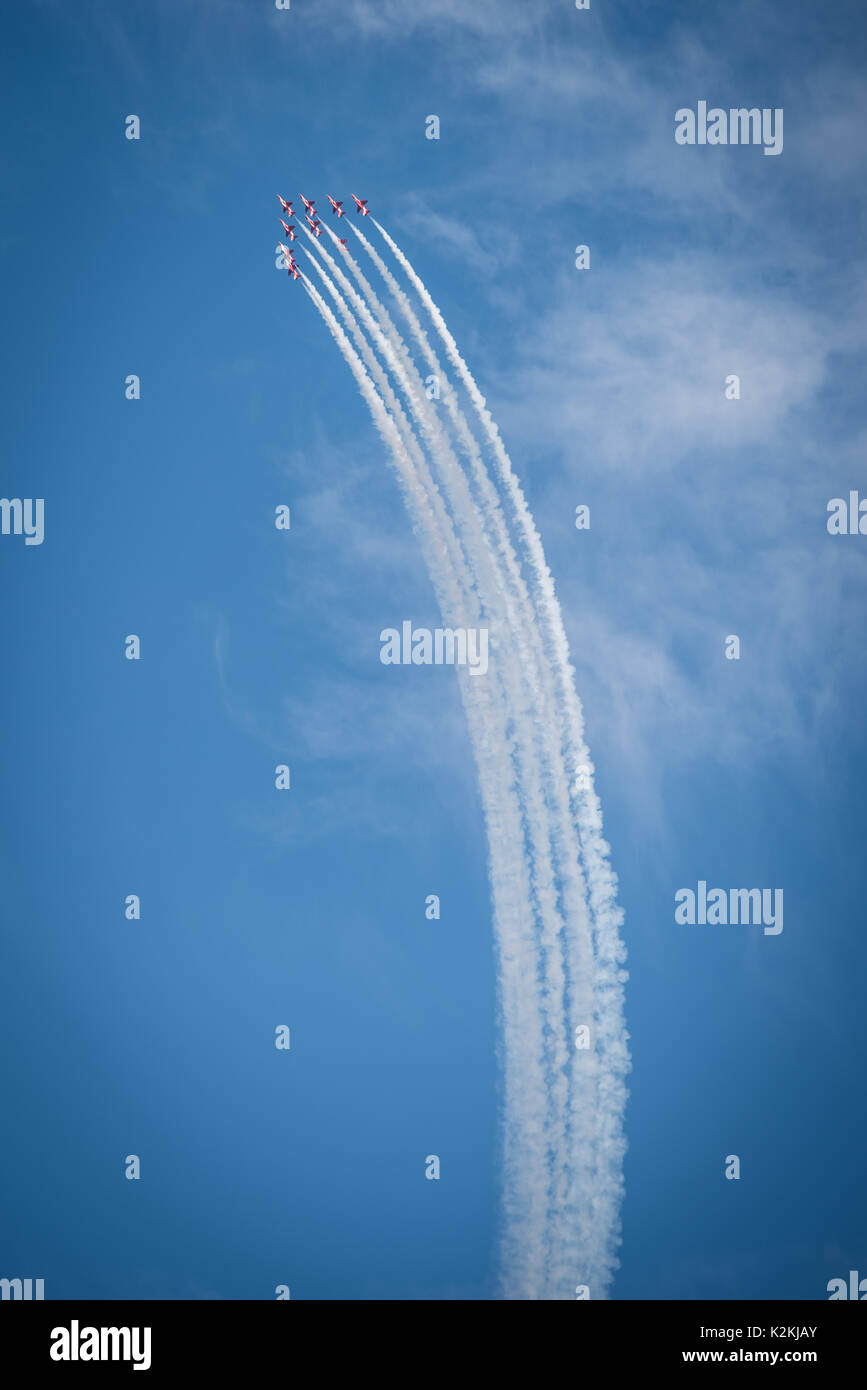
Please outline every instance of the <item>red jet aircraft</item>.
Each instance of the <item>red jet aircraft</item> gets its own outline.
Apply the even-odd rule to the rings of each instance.
[[[352,194],[353,199],[356,205],[357,210],[363,216],[370,215],[367,206],[368,199],[360,200],[356,195]]]
[[[302,195],[300,195],[308,214],[315,215],[315,207],[313,201],[309,201]]]
[[[293,215],[293,208],[291,204],[287,202],[279,195],[277,194],[278,200],[287,216],[291,218]]]
[[[328,199],[332,206],[332,212],[337,214],[338,218],[345,216],[345,213],[343,209],[343,205],[341,201],[336,201],[329,195],[327,195]]]
[[[297,233],[294,225],[287,224],[281,217],[280,222],[285,232],[291,241],[296,239]]]

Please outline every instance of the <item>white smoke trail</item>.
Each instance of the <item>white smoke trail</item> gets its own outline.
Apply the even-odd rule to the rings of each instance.
[[[462,447],[470,462],[480,497],[480,514],[498,558],[508,577],[521,617],[519,629],[532,650],[521,652],[522,669],[529,660],[537,667],[539,683],[534,694],[544,736],[545,771],[550,797],[556,804],[553,828],[553,841],[562,885],[566,919],[574,921],[581,912],[586,895],[571,833],[572,825],[568,811],[569,783],[564,755],[565,745],[554,746],[556,713],[551,707],[558,700],[550,662],[543,653],[534,610],[530,606],[527,589],[513,550],[495,488],[486,471],[474,439],[436,355],[408,299],[383,260],[358,228],[350,224],[355,237],[360,241],[395,298],[428,365],[444,386],[443,397]],[[570,956],[572,1013],[586,1020],[593,1015],[586,998],[591,972],[589,936],[583,931],[572,934]],[[573,1111],[587,1113],[586,1085],[591,1079],[584,1076],[585,1086],[574,1088]],[[553,925],[549,924],[545,948],[551,953]],[[563,1058],[559,1052],[555,1063],[562,1076]],[[441,319],[434,319],[434,327],[445,326]],[[425,292],[418,276],[412,281]],[[571,667],[565,676],[570,689]],[[565,1044],[563,1029],[559,1036]]]
[[[469,452],[485,493],[487,524],[493,526],[494,542],[479,534],[479,517],[450,448],[441,453],[442,436],[435,431],[429,441],[452,500],[457,531],[470,540],[464,546],[487,576],[505,554],[507,573],[495,572],[496,584],[507,596],[507,629],[497,651],[497,665],[502,669],[515,719],[515,737],[519,746],[517,771],[526,828],[542,955],[540,986],[545,1002],[547,1036],[546,1067],[548,1107],[546,1138],[554,1153],[589,1152],[591,1137],[583,1120],[581,1136],[570,1135],[567,1071],[569,1063],[565,1000],[567,985],[563,955],[563,917],[576,924],[585,912],[585,890],[572,835],[564,838],[562,826],[569,825],[567,790],[560,752],[552,735],[555,711],[546,709],[537,668],[550,675],[541,654],[523,583],[510,547],[495,492],[462,415],[453,407],[452,414],[470,443]],[[568,1200],[568,1174],[563,1164],[551,1173],[546,1258],[549,1268],[564,1264],[555,1247],[569,1241],[556,1220]],[[568,985],[573,1013],[585,1021],[592,1016],[589,931],[582,920],[573,954],[585,956]],[[331,257],[317,247],[395,367],[395,355],[382,340],[385,333],[393,349],[397,333],[386,311],[375,299],[380,332],[376,332],[370,312]],[[583,1069],[588,1075],[573,1083],[583,1116],[591,1112],[589,1089],[593,1062],[587,1058]],[[552,849],[556,849],[557,870],[562,886],[564,913],[559,912]],[[420,334],[418,322],[404,296],[404,306],[417,340]],[[422,390],[417,370],[404,352],[402,356],[414,378],[417,394]],[[395,284],[375,252],[370,252],[384,273]],[[356,273],[357,265],[347,251],[346,262]],[[358,282],[371,294],[365,278],[357,273]],[[406,389],[406,373],[398,367],[402,386]],[[552,818],[545,796],[556,804]],[[574,1252],[568,1259],[569,1271],[574,1270]],[[508,641],[516,648],[512,656],[506,648]],[[482,583],[483,592],[490,592],[490,585]],[[327,229],[335,246],[338,239]],[[522,695],[521,684],[530,686]]]
[[[544,1245],[540,1239],[548,1220],[541,1177],[545,1171],[545,1079],[541,1071],[543,1040],[534,991],[526,985],[537,973],[536,947],[531,928],[532,912],[519,802],[513,790],[505,709],[498,709],[486,679],[463,678],[462,692],[476,756],[488,831],[494,912],[509,945],[504,955],[500,985],[502,1010],[513,1026],[505,1062],[510,1101],[506,1114],[506,1180],[515,1217],[520,1205],[527,1231],[533,1237],[514,1253],[514,1267],[526,1289],[539,1288],[543,1280]],[[461,614],[466,601],[449,565],[443,565],[441,521],[429,507],[425,491],[412,476],[410,457],[358,357],[319,293],[305,280],[307,291],[321,313],[357,381],[382,436],[395,458],[410,514],[419,522],[426,556],[442,611]]]
[[[356,345],[357,350],[393,420],[409,460],[405,466],[418,480],[437,521],[439,538],[447,551],[452,571],[462,588],[465,605],[474,589],[474,583],[455,534],[446,514],[442,499],[431,476],[423,453],[387,376],[353,314],[317,259],[305,250],[305,254],[316,269],[337,307]],[[480,618],[480,610],[476,605],[472,611]]]
[[[624,949],[619,934],[623,914],[616,904],[616,879],[608,863],[610,850],[602,835],[601,808],[592,783],[592,765],[583,734],[583,715],[573,682],[574,674],[555,590],[533,519],[487,406],[435,302],[403,252],[376,219],[372,219],[419,295],[469,395],[487,438],[531,567],[537,594],[539,615],[548,638],[566,724],[572,798],[589,889],[596,961],[594,969],[596,1046],[606,1084],[600,1087],[597,1109],[597,1173],[594,1196],[599,1217],[598,1258],[606,1286],[616,1264],[619,1206],[622,1193],[622,1159],[625,1148],[622,1120],[625,1098],[625,1077],[629,1064],[627,1038],[623,1018]]]
[[[528,763],[534,743],[533,719],[543,715],[545,771],[558,770],[548,735],[550,673],[540,653],[527,609],[527,595],[477,448],[461,415],[448,411],[483,501],[484,517],[480,517],[454,478],[454,455],[428,420],[428,441],[441,475],[446,474],[456,533],[461,535],[483,595],[491,593],[491,583],[506,598],[506,612],[518,636],[502,650],[508,719],[465,680],[462,687],[477,759],[487,819],[495,918],[500,936],[502,1009],[506,1035],[506,1112],[505,1201],[509,1225],[502,1242],[507,1290],[518,1297],[565,1297],[567,1281],[590,1282],[595,1297],[604,1292],[612,1266],[620,1188],[618,1139],[626,1049],[621,1019],[621,1094],[617,1093],[616,1045],[620,976],[615,968],[613,1000],[609,962],[599,955],[602,933],[596,920],[597,961],[592,982],[589,978],[583,878],[576,863],[570,870],[569,857],[577,858],[565,797],[553,795],[551,813],[539,798],[538,775]],[[549,1104],[541,1112],[538,1101],[539,1059],[547,1045],[538,1034],[527,988],[536,977],[534,940],[525,928],[535,908],[547,953],[562,935],[569,950],[570,1018],[589,1021],[588,992],[595,985],[597,1021],[610,1024],[607,1057],[597,1038],[597,1052],[570,1058],[571,1114],[567,1121],[551,1116],[551,1062],[543,1078],[549,1088]],[[418,452],[409,445],[406,417],[395,427],[358,358],[353,351],[319,295],[307,286],[352,369],[385,440],[401,466],[419,467]],[[419,391],[406,370],[412,359],[360,272],[356,276],[373,306],[377,324],[365,306],[367,328],[380,332],[379,344],[394,371],[400,364],[402,389]],[[560,1043],[553,1052],[562,1073],[563,1007],[548,995],[550,979],[542,978],[540,1003]],[[551,855],[545,839],[557,841],[566,931],[546,877]],[[594,875],[589,897],[599,903],[599,873],[607,868],[607,847],[601,839],[597,808],[595,859],[584,858]],[[435,567],[444,551],[428,541],[425,552],[442,603],[448,585]],[[518,786],[513,786],[504,752],[513,746],[507,731],[510,721],[516,731]],[[528,676],[537,708],[529,712],[519,687],[528,651],[532,659]],[[533,898],[527,893],[527,875],[513,855],[522,851],[528,825]],[[428,501],[423,526],[443,527],[443,516],[429,505],[430,484],[424,480],[421,492]],[[530,555],[550,581],[530,512]],[[406,260],[380,227],[430,310],[433,303]],[[554,1179],[546,1183],[544,1155],[549,1144],[554,1148]],[[538,1223],[548,1223],[543,1249],[549,1265],[541,1271]],[[552,1240],[551,1194],[563,1230]],[[562,736],[575,750],[574,724]],[[479,550],[479,529],[494,553]],[[429,363],[432,349],[424,347],[414,326],[413,332]],[[417,497],[405,484],[411,515]],[[458,349],[444,337],[451,361]],[[595,1072],[601,1054],[604,1065],[597,1083]],[[567,650],[566,686],[572,687]],[[514,488],[506,484],[510,501],[515,506]],[[451,546],[448,563],[454,564],[457,551]],[[555,636],[550,613],[542,613]],[[448,334],[441,319],[434,326]]]

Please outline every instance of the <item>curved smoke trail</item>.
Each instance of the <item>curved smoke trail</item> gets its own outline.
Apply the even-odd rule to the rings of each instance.
[[[374,220],[422,303],[475,412],[482,440],[477,439],[405,292],[361,232],[353,228],[396,302],[427,365],[442,380],[446,422],[427,398],[424,381],[393,321],[348,250],[342,256],[355,285],[314,237],[309,238],[328,270],[309,255],[350,336],[309,281],[303,281],[352,372],[395,463],[404,498],[418,534],[444,619],[453,626],[489,626],[493,661],[485,678],[472,679],[459,667],[461,690],[479,775],[489,845],[489,866],[498,952],[504,1083],[503,1200],[500,1271],[503,1294],[513,1298],[574,1298],[576,1285],[587,1285],[591,1297],[605,1297],[616,1265],[622,1185],[623,1114],[629,1058],[622,1009],[624,970],[615,878],[610,867],[560,609],[535,525],[487,406],[435,304],[403,252]],[[486,471],[483,449],[493,458],[494,478]],[[526,565],[526,577],[512,541],[513,531]],[[464,474],[456,449],[469,464]]]

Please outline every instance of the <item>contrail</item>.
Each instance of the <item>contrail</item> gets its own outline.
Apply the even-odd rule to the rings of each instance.
[[[471,680],[461,671],[461,689],[477,763],[488,835],[492,895],[500,958],[500,998],[504,1043],[504,1226],[501,1242],[501,1283],[507,1297],[573,1297],[575,1283],[588,1283],[592,1297],[605,1296],[616,1261],[623,1144],[622,1121],[628,1055],[622,1017],[622,954],[613,875],[610,871],[561,617],[538,534],[484,402],[427,290],[384,229],[375,223],[415,287],[477,411],[529,563],[533,588],[532,602],[511,545],[497,493],[482,461],[477,443],[446,382],[449,423],[469,464],[475,500],[440,422],[426,400],[420,374],[399,334],[351,255],[345,258],[360,290],[356,290],[323,247],[316,246],[347,298],[314,262],[356,345],[355,351],[323,299],[305,279],[305,285],[349,365],[392,456],[443,613],[485,613],[497,634],[493,679]],[[366,239],[354,228],[395,297],[427,364],[442,371],[407,297]],[[577,1024],[590,1025],[593,1048],[576,1053],[571,1034]],[[387,377],[390,370],[422,434],[419,442]],[[443,490],[442,497],[422,452],[423,443]]]
[[[583,1016],[584,1016],[586,1020],[586,1017],[588,1017],[588,1013],[585,1012]],[[589,1062],[589,1058],[585,1060]],[[586,1105],[585,1104],[584,1109],[586,1109]]]
[[[431,476],[423,453],[387,376],[353,314],[325,271],[315,257],[305,250],[305,255],[314,266],[335,303],[355,343],[359,355],[390,413],[409,459],[404,464],[404,470],[417,478],[438,523],[438,535],[448,550],[451,567],[466,595],[473,589],[472,580],[445,511],[441,497]],[[341,274],[335,265],[334,270]]]
[[[568,756],[572,801],[580,836],[594,927],[596,1013],[595,1018],[596,1044],[607,1080],[597,1108],[601,1164],[595,1197],[611,1233],[604,1262],[613,1273],[617,1216],[622,1190],[622,1159],[625,1146],[621,1121],[625,1102],[625,1076],[629,1066],[627,1039],[622,1013],[625,952],[619,934],[623,914],[616,904],[616,879],[609,865],[609,848],[602,835],[601,809],[592,781],[593,768],[583,734],[583,715],[575,688],[562,616],[538,533],[495,424],[439,310],[408,259],[376,219],[372,220],[418,293],[470,397],[485,434],[530,563],[538,597],[539,614],[548,637],[568,732]]]
[[[491,879],[495,915],[510,945],[504,956],[500,984],[502,1012],[512,1020],[512,1037],[505,1056],[509,1102],[506,1107],[505,1159],[507,1182],[519,1196],[528,1234],[513,1264],[525,1270],[524,1283],[532,1288],[543,1280],[543,1240],[547,1215],[539,1175],[545,1173],[545,1078],[542,1072],[543,1036],[535,992],[526,985],[537,972],[536,945],[532,930],[533,914],[519,802],[514,793],[510,742],[503,715],[497,709],[486,679],[473,679],[462,674],[461,690],[476,757],[488,831]],[[455,615],[457,623],[470,626],[477,613],[466,614],[465,599],[447,567],[438,559],[436,541],[442,537],[423,490],[411,476],[409,456],[361,362],[324,300],[305,278],[305,288],[322,315],[358,383],[381,434],[395,460],[410,514],[418,523],[442,613]]]
[[[567,790],[560,753],[552,736],[555,713],[546,709],[539,683],[538,668],[547,673],[531,614],[515,611],[528,600],[512,551],[505,569],[496,565],[508,543],[496,494],[462,416],[456,412],[464,434],[470,438],[470,455],[487,491],[485,516],[494,518],[498,542],[491,551],[487,538],[479,533],[479,516],[451,448],[441,452],[442,434],[436,430],[428,440],[453,503],[456,530],[467,538],[466,551],[488,576],[493,563],[496,587],[505,600],[504,625],[497,655],[513,713],[517,749],[516,770],[526,830],[540,947],[539,983],[544,1001],[546,1040],[547,1143],[555,1153],[562,1153],[571,1141],[569,1112],[566,995],[585,1020],[592,1015],[592,998],[589,993],[589,960],[585,960],[571,982],[567,981],[562,942],[563,916],[558,903],[558,875],[566,916],[573,921],[585,910],[585,893],[572,834],[566,844],[556,823],[569,825]],[[382,340],[385,333],[393,345],[398,336],[387,312],[371,293],[353,258],[345,252],[345,261],[374,302],[379,329],[372,327],[371,314],[334,261],[320,245],[318,249],[394,365],[394,354]],[[547,1265],[556,1263],[552,1237],[568,1194],[566,1168],[553,1165],[548,1182],[551,1215],[546,1228]],[[404,350],[402,354],[420,395],[422,382]],[[417,320],[405,301],[415,338],[421,335]],[[589,934],[585,925],[578,938],[589,955]],[[580,1097],[584,1114],[591,1109],[585,1086]],[[379,258],[372,252],[382,272],[396,285]],[[408,390],[403,367],[397,368],[402,385]],[[483,576],[482,591],[492,593]],[[548,802],[557,802],[552,817]],[[338,239],[326,228],[335,246]],[[410,395],[410,408],[419,414]]]
[[[481,511],[497,553],[509,577],[518,604],[523,610],[523,632],[531,644],[546,702],[556,701],[557,697],[550,661],[543,655],[537,627],[538,614],[530,606],[526,586],[513,550],[497,495],[479,454],[477,444],[455,399],[452,389],[407,297],[379,255],[359,229],[350,223],[351,230],[364,247],[394,296],[425,359],[444,386],[443,397],[463,449],[470,461],[480,491]],[[548,736],[545,746],[545,768],[550,793],[558,802],[560,834],[555,820],[554,838],[559,870],[563,877],[565,906],[569,918],[579,911],[584,897],[584,885],[576,879],[576,857],[571,834],[564,840],[561,827],[573,828],[565,806],[569,793],[568,758],[564,761],[563,753],[568,748],[551,749],[556,720],[546,704],[542,729]],[[587,976],[589,968],[587,954],[591,943],[583,932],[572,936],[571,960],[573,1007],[580,1006],[576,981]],[[408,270],[416,287],[432,306],[431,300],[406,258],[401,255],[401,261]],[[453,360],[460,355],[438,313],[433,325],[446,333]],[[581,744],[572,762],[573,767],[585,767],[589,756]],[[574,1104],[586,1110],[586,1097],[575,1094]],[[571,667],[565,671],[565,684],[571,692]],[[537,543],[537,558],[542,552],[534,529],[529,538]],[[476,386],[465,367],[462,375]],[[558,1056],[557,1067],[563,1066]]]

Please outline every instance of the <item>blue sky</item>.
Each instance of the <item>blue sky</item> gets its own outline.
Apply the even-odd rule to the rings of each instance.
[[[46,498],[45,544],[2,536],[5,747],[2,774],[4,1116],[0,1276],[44,1277],[47,1297],[271,1298],[283,1282],[296,1298],[493,1298],[498,1165],[495,977],[483,818],[455,672],[382,668],[378,633],[406,617],[435,628],[435,597],[378,434],[312,304],[275,266],[277,193],[364,197],[418,266],[482,386],[533,509],[561,600],[625,916],[631,1058],[619,1298],[824,1298],[827,1280],[867,1266],[863,1177],[864,785],[863,537],[827,535],[827,500],[867,486],[863,458],[865,24],[859,6],[638,4],[384,3],[82,3],[73,9],[51,0],[4,14],[4,496]],[[785,109],[784,153],[675,145],[674,111],[699,102]],[[673,894],[699,882],[785,889],[784,932],[676,925]],[[291,764],[292,792],[274,791],[273,767]],[[277,503],[292,507],[291,533],[272,529]],[[142,661],[122,659],[126,634],[141,635]],[[141,894],[142,921],[124,921],[123,899]],[[142,1156],[142,1181],[124,1180],[126,1154]],[[723,1180],[726,1154],[741,1155],[741,1181]],[[441,1155],[442,1180],[424,1181],[426,1154]],[[723,659],[726,634],[741,635],[741,661]],[[442,920],[425,921],[426,894],[442,896]],[[272,1046],[279,1023],[293,1029],[288,1055]],[[591,270],[574,270],[576,244],[591,246]],[[591,506],[591,530],[574,530],[576,504]],[[141,141],[123,138],[128,113],[141,116]],[[141,376],[141,401],[123,398],[128,373]],[[741,375],[741,400],[724,399],[728,373]],[[440,115],[441,139],[424,139],[428,114]]]

